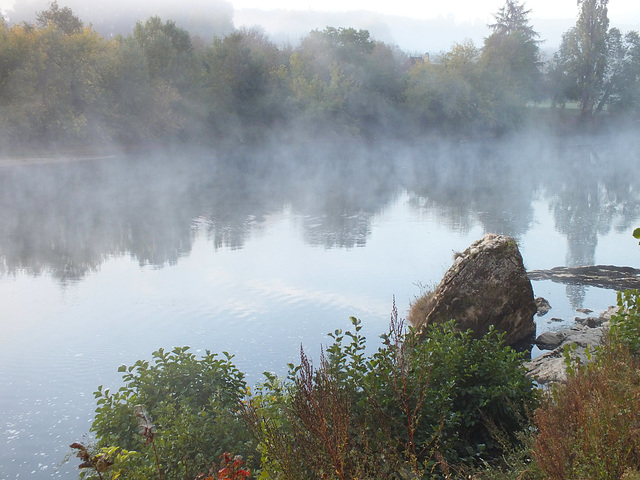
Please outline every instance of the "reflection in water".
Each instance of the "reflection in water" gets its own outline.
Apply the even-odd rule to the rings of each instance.
[[[614,225],[624,230],[631,229],[631,223],[638,215],[637,179],[632,166],[637,160],[638,153],[632,149],[625,151],[624,156],[620,156],[618,152],[612,151],[609,144],[590,146],[577,146],[562,150],[563,162],[559,164],[556,172],[549,176],[548,193],[557,231],[566,236],[568,245],[566,261],[566,266],[594,265],[599,236],[607,234]],[[585,293],[585,286],[569,285],[566,290],[574,308],[580,308],[583,304]]]
[[[541,194],[549,199],[557,231],[566,236],[568,243],[567,266],[592,265],[599,236],[613,228],[628,229],[639,213],[637,177],[633,165],[637,157],[621,156],[607,145],[536,149],[526,153],[518,144],[486,143],[401,149],[339,145],[332,151],[314,152],[311,147],[265,153],[241,151],[225,156],[198,155],[143,157],[5,168],[0,171],[0,253],[5,274],[24,270],[36,276],[47,270],[62,283],[74,281],[99,268],[105,258],[129,254],[142,265],[172,265],[191,250],[195,230],[205,230],[214,247],[242,248],[249,235],[259,232],[268,216],[289,207],[300,217],[305,242],[327,248],[348,248],[365,245],[370,235],[372,218],[396,197],[400,189],[408,190],[410,203],[420,215],[432,215],[454,231],[467,232],[478,222],[484,230],[520,237],[530,229],[533,216],[532,201]],[[571,294],[579,306],[582,295],[579,288]]]

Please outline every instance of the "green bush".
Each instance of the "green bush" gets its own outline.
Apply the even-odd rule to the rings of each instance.
[[[98,449],[108,447],[140,452],[135,463],[130,463],[126,478],[158,478],[156,453],[163,479],[192,479],[200,472],[207,472],[212,462],[217,462],[223,453],[230,452],[250,454],[255,451],[255,445],[239,414],[241,404],[247,393],[247,387],[242,374],[231,362],[232,357],[224,351],[222,359],[208,351],[199,359],[188,351],[190,347],[178,347],[167,353],[161,349],[153,353],[153,363],[140,360],[130,367],[121,366],[119,371],[123,372],[124,386],[115,392],[99,387],[95,395],[98,405],[92,429],[96,436]]]
[[[640,291],[636,289],[621,291],[617,293],[617,303],[619,308],[617,313],[611,317],[611,325],[610,330],[611,336],[614,341],[627,348],[636,356],[640,351]]]
[[[522,355],[503,345],[502,336],[493,331],[476,341],[470,332],[457,332],[454,322],[430,327],[426,340],[420,341],[411,329],[405,330],[394,309],[390,328],[377,352],[365,356],[366,339],[361,335],[361,322],[353,317],[354,333],[337,331],[331,335],[333,342],[321,355],[319,367],[315,368],[302,350],[300,366],[291,365],[288,380],[282,381],[270,376],[257,391],[244,411],[249,427],[257,437],[263,457],[261,478],[419,478],[443,476],[500,456],[506,444],[517,442],[517,434],[527,426],[527,411],[535,405],[535,391],[522,366]]]

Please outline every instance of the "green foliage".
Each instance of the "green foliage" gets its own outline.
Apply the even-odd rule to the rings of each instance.
[[[36,14],[36,19],[38,23],[42,28],[46,28],[51,25],[52,25],[59,29],[66,34],[69,35],[80,32],[83,27],[83,23],[73,12],[69,7],[60,8],[56,0],[50,3],[48,10],[41,11]]]
[[[249,427],[258,440],[262,454],[263,478],[357,478],[421,478],[425,475],[446,475],[454,469],[498,458],[506,444],[518,443],[516,435],[527,423],[527,411],[535,405],[535,392],[521,365],[522,355],[503,345],[500,336],[493,330],[477,341],[470,332],[456,332],[453,322],[431,327],[425,340],[421,341],[412,330],[406,332],[394,309],[389,332],[383,336],[383,345],[370,356],[365,355],[366,341],[362,334],[360,321],[352,317],[353,331],[331,333],[333,342],[320,357],[320,365],[316,369],[302,350],[300,366],[291,365],[288,380],[283,383],[272,376],[258,389],[245,410]]]
[[[559,52],[553,57],[545,83],[536,33],[528,20],[529,10],[514,0],[507,0],[494,16],[491,32],[480,49],[468,40],[454,43],[451,49],[430,60],[409,59],[405,52],[372,38],[368,30],[340,27],[312,31],[295,47],[279,47],[257,30],[239,29],[206,44],[171,20],[163,20],[156,16],[137,22],[130,35],[106,39],[84,24],[68,7],[61,8],[54,0],[48,9],[38,13],[36,25],[0,23],[0,141],[15,148],[36,143],[76,146],[98,141],[131,144],[178,141],[208,142],[260,140],[269,127],[290,131],[307,126],[317,133],[375,138],[382,135],[409,137],[426,133],[459,136],[499,134],[513,130],[525,121],[527,101],[544,99],[542,85],[549,82],[555,104],[563,105],[568,100],[579,101],[584,119],[603,111],[633,122],[640,116],[640,35],[608,28],[607,0],[580,0],[581,13],[576,26],[565,34]]]
[[[208,351],[200,360],[185,347],[178,347],[168,353],[161,349],[153,353],[153,363],[141,360],[128,367],[123,366],[119,369],[123,374],[124,385],[115,393],[100,386],[95,394],[98,405],[92,431],[96,434],[98,447],[117,447],[140,452],[140,463],[134,468],[138,479],[152,476],[156,468],[156,451],[164,478],[194,478],[198,472],[207,471],[210,463],[226,451],[252,452],[255,448],[238,412],[248,390],[242,375],[231,362],[232,357],[224,352],[222,359]],[[142,404],[147,427],[143,429],[139,421]]]
[[[86,445],[77,442],[70,445],[81,462],[79,467],[82,471],[80,475],[83,479],[95,478],[96,476],[101,480],[105,478],[109,478],[113,480],[121,478],[130,478],[138,472],[140,472],[141,462],[140,464],[141,457],[139,452],[125,450],[118,447],[108,447],[98,448],[94,445]]]
[[[617,296],[618,312],[611,317],[610,335],[615,342],[630,350],[632,354],[637,355],[640,353],[640,291],[636,289],[632,289],[618,292]]]
[[[608,30],[609,22],[607,8],[608,0],[579,0],[580,14],[575,26],[563,35],[559,51],[555,54],[553,68],[556,77],[559,90],[558,95],[561,101],[565,99],[575,100],[580,103],[581,114],[582,120],[590,120],[596,112],[602,109],[603,89],[608,60]]]

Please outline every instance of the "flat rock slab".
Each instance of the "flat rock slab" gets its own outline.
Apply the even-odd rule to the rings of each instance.
[[[535,270],[527,272],[528,276],[530,280],[551,280],[558,283],[593,286],[606,289],[620,290],[631,289],[640,289],[640,270],[636,268],[607,265],[597,265],[593,266],[567,267],[556,267],[549,270]]]

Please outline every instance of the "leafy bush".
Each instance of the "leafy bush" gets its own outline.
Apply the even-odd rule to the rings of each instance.
[[[370,357],[365,356],[366,339],[360,334],[361,322],[352,317],[354,332],[333,332],[333,342],[320,357],[320,364],[317,369],[302,350],[300,366],[290,365],[290,374],[284,382],[270,375],[244,410],[249,427],[258,439],[263,458],[261,478],[418,478],[447,475],[455,468],[495,459],[500,455],[507,439],[507,443],[517,442],[516,434],[526,426],[528,409],[535,405],[535,392],[521,365],[522,355],[503,345],[501,336],[492,330],[480,340],[475,340],[470,332],[456,332],[454,322],[430,327],[426,340],[420,341],[411,329],[406,331],[394,307],[389,332],[383,338],[382,346]]]
[[[617,292],[617,303],[619,308],[617,314],[612,316],[610,332],[615,342],[630,349],[631,352],[636,355],[640,352],[640,291],[636,289]]]
[[[130,467],[127,478],[158,478],[158,468],[164,478],[195,478],[197,473],[209,470],[209,466],[226,452],[255,452],[255,446],[239,414],[241,404],[247,392],[243,375],[231,362],[232,357],[224,351],[222,359],[208,351],[200,360],[186,347],[177,347],[168,353],[161,349],[153,353],[154,364],[140,360],[130,367],[121,366],[119,371],[123,372],[124,386],[115,392],[99,387],[95,395],[98,405],[92,430],[97,435],[97,448],[118,447],[126,451],[137,451],[141,454]]]

